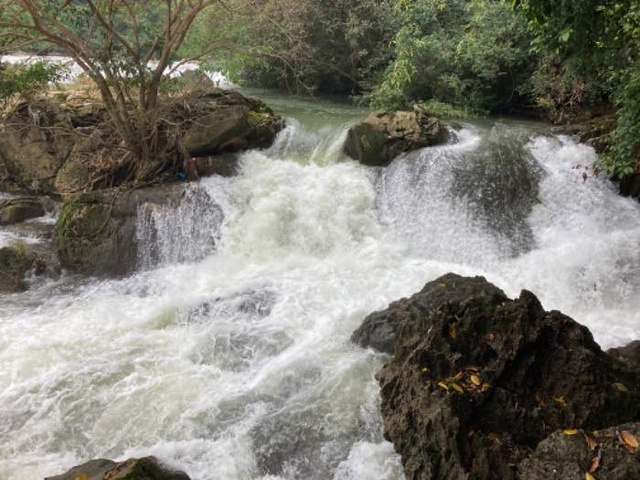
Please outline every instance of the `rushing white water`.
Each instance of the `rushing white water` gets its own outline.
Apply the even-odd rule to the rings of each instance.
[[[525,287],[538,295],[547,309],[559,309],[590,327],[600,344],[608,348],[640,337],[640,205],[618,196],[604,178],[584,180],[576,165],[588,165],[594,158],[593,150],[563,137],[551,136],[535,125],[466,126],[456,144],[423,150],[396,160],[388,169],[371,169],[344,158],[340,152],[345,128],[327,126],[312,132],[293,120],[270,150],[243,154],[239,176],[227,179],[212,176],[191,186],[182,207],[140,214],[139,238],[144,244],[140,273],[122,280],[99,281],[68,277],[21,294],[3,295],[0,310],[0,478],[10,480],[43,478],[95,457],[121,458],[152,454],[198,479],[402,479],[401,467],[391,445],[383,440],[377,386],[373,376],[385,358],[350,344],[349,337],[365,315],[421,288],[423,284],[448,271],[484,275],[513,296]]]

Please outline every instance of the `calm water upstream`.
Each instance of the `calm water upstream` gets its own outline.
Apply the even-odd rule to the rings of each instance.
[[[237,178],[210,177],[190,186],[182,207],[140,219],[138,238],[143,245],[138,274],[119,280],[91,280],[71,276],[37,285],[28,292],[0,296],[0,480],[42,479],[97,456],[116,459],[151,454],[190,474],[194,480],[233,479],[401,480],[400,461],[383,437],[375,375],[385,358],[350,344],[349,336],[367,314],[420,289],[423,284],[446,272],[485,276],[512,296],[525,287],[538,295],[546,309],[559,309],[588,326],[604,349],[640,338],[640,204],[618,196],[605,179],[589,178],[585,182],[577,165],[588,165],[596,158],[592,150],[565,137],[553,135],[542,125],[501,121],[465,123],[454,144],[422,150],[398,159],[388,169],[369,169],[341,155],[347,125],[366,112],[345,105],[311,100],[266,96],[276,111],[292,118],[271,150],[245,152]]]

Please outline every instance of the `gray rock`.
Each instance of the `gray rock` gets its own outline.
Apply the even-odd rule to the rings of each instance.
[[[630,368],[640,370],[640,340],[636,340],[624,346],[609,349],[607,353],[611,356],[617,359]]]
[[[345,152],[354,159],[366,165],[373,166],[386,166],[396,157],[402,153],[425,147],[446,143],[449,137],[448,132],[437,118],[429,116],[422,108],[415,106],[413,111],[396,111],[392,112],[383,110],[373,112],[362,122],[356,125],[349,130],[344,148]]]
[[[0,225],[8,225],[22,222],[29,219],[43,216],[46,213],[42,203],[36,198],[19,198],[5,201],[0,201]]]

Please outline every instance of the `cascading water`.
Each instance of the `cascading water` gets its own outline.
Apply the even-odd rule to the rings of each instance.
[[[95,457],[121,458],[152,454],[198,479],[401,479],[403,471],[391,445],[383,440],[375,374],[385,357],[353,346],[348,339],[365,315],[421,288],[424,283],[447,271],[485,276],[513,296],[523,287],[536,292],[546,309],[558,308],[590,327],[604,348],[640,338],[640,205],[617,196],[605,179],[589,177],[585,182],[576,165],[588,165],[594,158],[593,150],[535,125],[509,124],[464,126],[455,144],[422,150],[400,158],[386,169],[371,169],[344,158],[340,152],[346,129],[326,124],[310,129],[292,120],[269,151],[244,153],[237,178],[210,177],[189,186],[183,203],[174,209],[141,211],[138,232],[142,248],[140,273],[122,280],[100,281],[67,277],[20,294],[3,296],[0,312],[0,478],[10,480],[43,478]]]

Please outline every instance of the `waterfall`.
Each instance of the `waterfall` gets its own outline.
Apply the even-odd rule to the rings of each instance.
[[[291,120],[271,149],[243,153],[236,178],[208,177],[188,186],[182,202],[174,208],[155,209],[142,205],[139,216],[140,271],[128,279],[85,281],[72,276],[5,299],[0,305],[0,458],[0,478],[10,480],[43,478],[95,457],[123,458],[151,454],[201,480],[228,479],[395,480],[404,478],[399,460],[383,437],[375,372],[381,367],[385,356],[353,346],[348,338],[366,315],[420,289],[423,284],[446,272],[485,276],[513,297],[524,287],[535,292],[546,309],[559,309],[588,326],[605,349],[640,337],[640,204],[618,196],[607,179],[581,175],[595,158],[593,150],[535,124],[505,122],[464,124],[451,145],[429,148],[401,156],[385,169],[367,168],[345,157],[340,150],[347,130],[340,124],[313,125]]]

